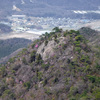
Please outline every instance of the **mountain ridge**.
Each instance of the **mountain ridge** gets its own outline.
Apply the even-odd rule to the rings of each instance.
[[[3,57],[10,55],[10,54],[20,48],[24,48],[25,47],[33,41],[21,38],[12,38],[10,39],[4,40],[0,40],[0,59]]]
[[[96,1],[90,0],[86,1],[88,0],[81,1],[83,0],[65,0],[67,1],[63,0],[50,0],[52,1],[46,0],[30,0],[32,1],[28,0],[27,1],[25,0],[19,0],[15,1],[11,0],[5,1],[7,0],[3,0],[3,2],[1,2],[0,7],[0,11],[1,17],[4,16],[15,14],[24,14],[30,16],[35,16],[40,17],[38,16],[45,17],[50,17],[48,16],[53,17],[73,17],[74,15],[74,18],[76,14],[75,14],[70,10],[98,10],[99,8],[100,3],[99,0],[94,0]],[[11,10],[13,9],[13,5],[14,5],[19,9],[21,9],[17,11],[15,10]],[[23,4],[22,1],[25,2]],[[79,16],[78,14],[77,16]],[[33,12],[35,13],[32,13]]]

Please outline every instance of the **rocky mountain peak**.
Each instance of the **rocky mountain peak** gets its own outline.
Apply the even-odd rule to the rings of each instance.
[[[79,100],[86,100],[90,99],[99,100],[100,96],[100,87],[99,89],[100,83],[100,72],[99,74],[100,66],[100,60],[96,51],[93,51],[92,49],[87,43],[86,39],[81,35],[80,35],[79,31],[72,30],[68,31],[68,30],[64,31],[62,30],[57,27],[55,28],[54,28],[52,32],[41,35],[39,39],[35,40],[32,45],[31,45],[27,48],[22,50],[16,57],[10,59],[5,65],[1,65],[0,72],[0,99],[3,100],[7,100],[8,98],[11,100],[41,100],[74,100],[72,99]]]

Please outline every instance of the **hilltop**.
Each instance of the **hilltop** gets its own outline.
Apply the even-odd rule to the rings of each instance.
[[[62,30],[57,27],[55,28],[54,28],[52,32],[41,35],[39,39],[35,40],[28,48],[24,49],[17,55],[9,60],[5,65],[1,65],[0,72],[0,100],[99,100],[100,98],[100,58],[100,51],[99,52],[99,53],[93,49],[91,45],[88,45],[89,42],[91,42],[91,41],[87,41],[85,37],[81,35],[79,31],[72,30],[68,31],[68,30],[64,31]],[[100,47],[96,49],[100,50]]]

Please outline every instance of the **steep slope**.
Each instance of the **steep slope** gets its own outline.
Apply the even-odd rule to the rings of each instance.
[[[70,31],[63,31],[63,30],[56,27],[51,33],[46,33],[40,37],[41,38],[37,40],[33,42],[33,43],[29,48],[25,49],[21,52],[15,57],[9,60],[9,62],[1,67],[0,70],[0,100],[99,100],[100,98],[100,59],[98,59],[95,55],[95,51],[94,53],[88,45],[87,46],[86,39],[77,31],[72,30]]]

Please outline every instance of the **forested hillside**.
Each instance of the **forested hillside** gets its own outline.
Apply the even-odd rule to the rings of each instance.
[[[17,49],[27,47],[27,45],[31,43],[31,41],[26,39],[14,38],[13,39],[1,40],[0,41],[0,58],[7,56],[17,50]]]
[[[97,48],[95,43],[92,49],[91,41],[87,40],[84,36],[81,35],[79,31],[72,30],[68,31],[68,30],[64,31],[62,30],[57,27],[55,28],[54,28],[52,32],[41,35],[39,39],[35,40],[28,48],[24,49],[17,55],[9,60],[5,65],[1,65],[0,72],[0,100],[100,100],[100,51],[98,54],[98,50],[100,50],[100,45],[99,44]]]

